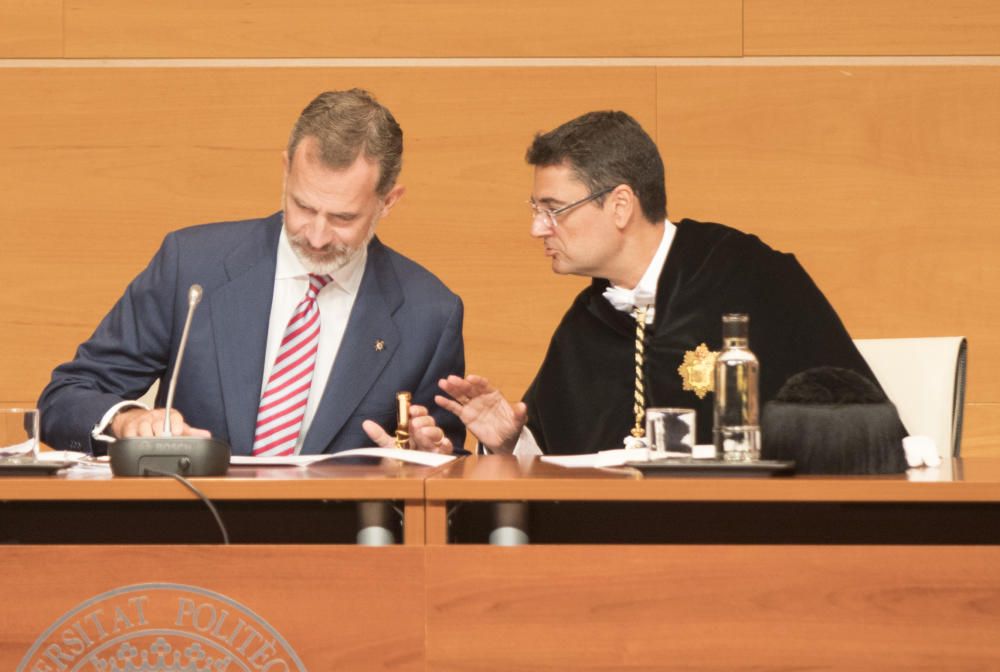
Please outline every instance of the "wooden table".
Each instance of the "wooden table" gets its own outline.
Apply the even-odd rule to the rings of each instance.
[[[467,460],[432,476],[427,483],[427,664],[432,670],[912,670],[985,670],[1000,666],[1000,460],[961,460],[938,471],[892,477],[694,478],[640,479],[632,470],[564,470],[541,462],[491,456]],[[533,545],[505,549],[481,545],[490,521],[489,502],[522,501],[530,508],[528,531]]]
[[[915,482],[904,477],[745,479],[642,479],[632,470],[564,470],[533,460],[489,457],[465,459],[439,471],[388,463],[376,467],[327,465],[308,470],[235,468],[228,478],[195,481],[221,507],[236,545],[220,546],[210,515],[190,493],[171,480],[94,477],[0,479],[0,532],[26,534],[32,543],[0,546],[0,670],[15,670],[30,650],[27,671],[91,672],[93,650],[137,630],[137,613],[126,599],[146,605],[171,643],[194,642],[267,657],[271,650],[238,647],[252,628],[275,646],[275,670],[545,670],[996,670],[1000,647],[1000,460],[965,460]],[[380,549],[350,545],[356,501],[392,501],[404,508],[405,543]],[[493,502],[520,502],[528,506],[531,544],[510,549],[487,545]],[[77,624],[97,642],[79,656],[71,646]],[[130,532],[117,543],[95,543],[114,525]],[[132,639],[137,651],[156,652],[155,635]],[[119,613],[119,631],[97,641],[97,621],[110,632]],[[237,617],[250,624],[232,635]],[[50,529],[31,531],[24,518]],[[118,650],[108,645],[98,652],[106,658]]]
[[[424,544],[424,479],[435,470],[385,459],[373,465],[325,463],[305,468],[233,466],[226,477],[190,479],[222,511],[234,543],[328,543],[332,542],[353,543],[357,525],[356,503],[371,501],[395,502],[403,513],[399,528],[405,545]],[[218,543],[220,537],[211,515],[193,493],[171,478],[115,478],[105,472],[61,474],[52,477],[0,478],[0,542],[15,539],[22,543],[96,543],[119,542]],[[93,519],[99,512],[108,518]],[[56,515],[61,524],[50,524]]]
[[[233,657],[229,670],[424,670],[423,487],[430,469],[386,461],[375,466],[324,464],[306,469],[233,467],[227,477],[191,479],[219,508],[235,545],[221,546],[218,528],[202,502],[175,480],[164,478],[113,478],[104,473],[0,480],[0,564],[0,670],[91,672],[117,655],[121,646],[134,647],[136,656],[184,652],[196,643],[212,655]],[[352,545],[358,527],[355,506],[361,502],[390,502],[402,509],[403,544],[379,549]]]

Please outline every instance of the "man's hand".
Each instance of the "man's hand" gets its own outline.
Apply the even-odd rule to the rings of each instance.
[[[437,426],[433,417],[429,413],[426,407],[419,405],[410,405],[409,410],[409,448],[429,452],[451,454],[454,450],[452,442],[445,435],[443,430]],[[395,437],[389,434],[377,423],[371,420],[364,420],[362,427],[368,436],[378,447],[395,447]]]
[[[439,381],[439,387],[452,398],[436,395],[434,400],[442,407],[456,415],[486,448],[495,453],[512,453],[527,419],[527,407],[522,401],[511,405],[503,395],[484,378],[476,375],[469,375],[464,378],[453,375]]]
[[[115,415],[110,425],[111,434],[117,438],[146,437],[161,436],[163,432],[163,423],[165,415],[165,409],[160,408],[151,410],[140,408],[130,408],[119,412]],[[177,436],[188,436],[209,438],[212,434],[207,430],[192,427],[186,424],[180,412],[176,410],[171,410],[171,434]]]

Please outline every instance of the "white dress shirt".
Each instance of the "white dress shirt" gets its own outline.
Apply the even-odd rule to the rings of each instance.
[[[604,296],[615,309],[630,314],[636,306],[650,306],[646,318],[647,325],[653,323],[657,286],[671,245],[676,233],[676,226],[669,221],[665,220],[663,236],[649,265],[635,287],[631,289],[619,287],[612,284],[605,290]],[[525,425],[513,451],[513,455],[541,455],[542,451],[530,430]]]
[[[360,253],[333,274],[333,281],[324,287],[317,296],[320,324],[320,338],[312,381],[302,426],[294,453],[299,453],[319,403],[345,332],[348,320],[363,277],[368,247],[364,246]],[[306,295],[309,272],[305,269],[293,250],[283,226],[279,239],[275,276],[261,389],[265,388],[285,330],[294,310]]]

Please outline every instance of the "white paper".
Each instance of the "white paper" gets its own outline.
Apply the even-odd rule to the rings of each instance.
[[[232,455],[230,458],[230,465],[239,466],[307,466],[313,463],[326,459],[331,456],[323,454],[316,455],[300,455],[278,456],[271,457],[263,456],[259,457],[239,455]]]
[[[330,454],[306,455],[297,455],[278,457],[231,456],[230,465],[253,466],[274,466],[285,465],[305,467],[323,461],[358,456],[396,459],[404,462],[433,467],[441,466],[454,460],[457,456],[422,451],[393,448],[370,447],[348,450]]]
[[[540,457],[542,461],[564,467],[573,468],[588,467],[592,468],[622,466],[627,462],[648,461],[650,457],[650,450],[643,448],[622,448],[586,454],[572,455],[547,455]]]
[[[539,459],[545,462],[568,468],[598,468],[623,466],[630,462],[642,462],[667,458],[687,458],[698,457],[686,452],[653,452],[643,448],[624,448],[602,451],[595,453],[568,455],[543,455]],[[710,457],[714,457],[714,447]]]
[[[48,451],[46,455],[66,455],[69,460],[76,460],[75,464],[70,467],[66,472],[70,474],[92,476],[111,475],[110,463],[110,459],[107,455],[96,457],[89,455],[72,451]]]
[[[92,458],[88,454],[81,452],[65,450],[47,450],[38,452],[37,460],[41,462],[78,462],[82,460],[88,460]]]
[[[690,455],[691,459],[699,459],[714,460],[717,455],[716,447],[712,444],[697,444],[692,447],[692,451]]]

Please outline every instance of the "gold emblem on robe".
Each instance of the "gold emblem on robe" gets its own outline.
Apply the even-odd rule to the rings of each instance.
[[[710,351],[706,344],[702,343],[693,351],[686,351],[683,362],[678,368],[678,372],[682,378],[684,390],[693,391],[702,400],[707,393],[714,390],[714,373],[715,363],[719,353]]]

